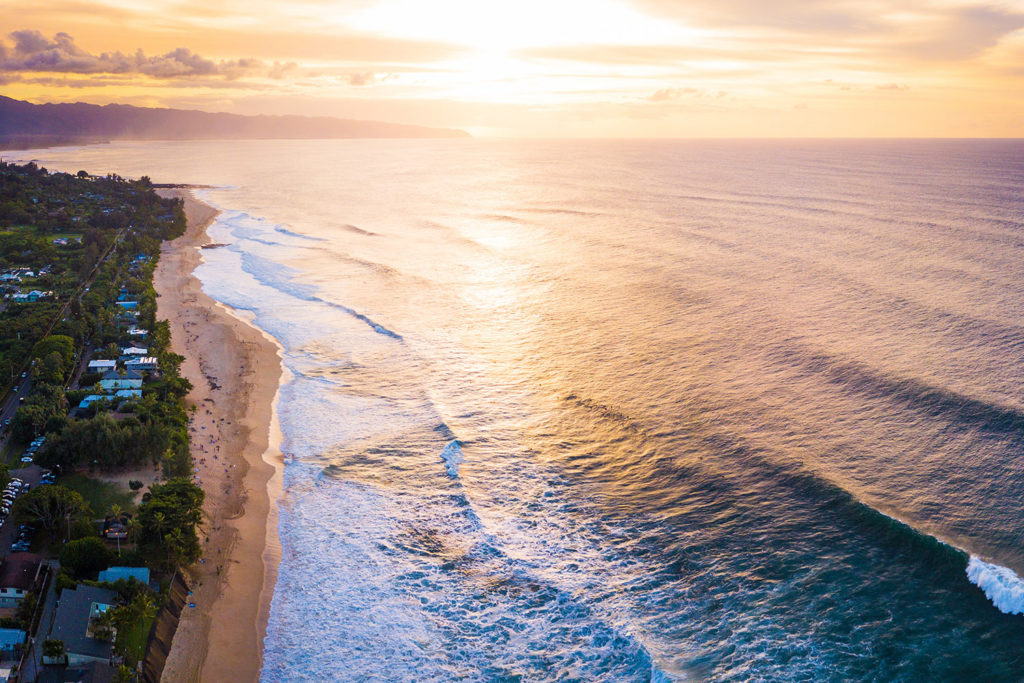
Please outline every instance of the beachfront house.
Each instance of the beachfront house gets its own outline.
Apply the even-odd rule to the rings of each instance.
[[[90,586],[80,585],[73,589],[66,588],[61,592],[48,638],[59,640],[63,642],[69,665],[74,666],[93,661],[109,662],[111,656],[112,642],[97,638],[93,628],[97,620],[108,610],[117,604],[117,592]]]
[[[33,589],[39,579],[42,557],[31,553],[12,553],[6,557],[0,570],[0,607],[18,607],[27,594]]]
[[[142,389],[120,389],[115,392],[114,397],[121,399],[125,399],[142,398]]]
[[[148,332],[146,330],[136,327],[132,327],[127,330],[127,334],[130,336],[143,338],[143,339],[147,336]]]
[[[99,359],[97,360],[91,360],[88,364],[88,370],[91,372],[96,372],[103,373],[115,370],[117,365],[117,360],[109,360]]]
[[[124,375],[120,375],[115,371],[111,370],[104,374],[100,382],[100,386],[104,391],[109,392],[125,389],[141,389],[143,381],[141,375],[137,372],[130,370]]]
[[[122,308],[128,310],[135,309],[139,306],[137,301],[119,301],[115,304]]]
[[[100,572],[98,579],[101,582],[107,582],[114,583],[119,580],[128,580],[132,578],[147,586],[150,580],[150,570],[145,567],[130,567],[116,566]]]
[[[148,353],[148,348],[143,348],[132,345],[121,349],[121,353],[123,357],[134,356],[146,356]]]
[[[127,370],[141,373],[144,371],[156,371],[158,368],[158,361],[156,357],[144,356],[139,356],[125,362],[125,366]]]

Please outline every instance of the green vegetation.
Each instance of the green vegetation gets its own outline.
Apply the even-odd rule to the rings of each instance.
[[[100,538],[95,536],[69,541],[62,549],[60,555],[61,571],[67,571],[74,579],[95,579],[98,573],[108,567],[114,559],[114,555]]]
[[[10,425],[11,455],[37,436],[46,435],[35,461],[59,473],[59,483],[42,485],[19,497],[12,507],[12,519],[41,527],[62,564],[54,583],[59,590],[95,580],[99,572],[113,564],[146,565],[165,578],[179,566],[195,562],[201,554],[197,528],[202,522],[203,491],[191,481],[186,395],[192,387],[180,374],[182,357],[170,351],[169,325],[156,319],[156,294],[151,281],[162,241],[183,234],[185,221],[181,200],[159,198],[147,177],[132,182],[111,174],[100,179],[85,174],[50,173],[34,164],[19,166],[0,162],[0,386],[19,386],[30,378],[32,391],[22,402]],[[163,597],[134,580],[115,583],[121,601],[92,627],[113,640],[116,653],[123,658],[117,679],[130,680]],[[152,486],[136,509],[133,494],[116,485],[91,478],[87,473],[136,467],[159,463],[166,482]],[[133,344],[134,327],[146,330],[146,354],[158,360],[141,375],[128,373],[122,348]],[[117,376],[81,371],[85,358],[113,360],[124,368]],[[117,546],[100,536],[99,517],[119,531]],[[46,641],[44,648],[55,660],[63,656],[63,643]],[[104,396],[87,407],[78,408],[88,396]],[[132,480],[131,492],[144,488],[143,481]],[[35,597],[23,605],[35,608]]]
[[[62,485],[39,486],[17,499],[12,509],[13,517],[20,522],[36,524],[51,532],[55,532],[66,525],[69,529],[77,521],[87,519],[90,512],[89,506],[81,495]]]
[[[61,485],[81,495],[89,507],[93,516],[104,515],[116,506],[121,510],[134,510],[134,496],[115,484],[90,477],[80,472],[74,472],[61,477]]]
[[[144,497],[137,514],[139,529],[139,547],[166,568],[194,563],[202,555],[196,530],[202,519],[202,507],[204,491],[186,478],[174,478],[164,484],[154,485]]]

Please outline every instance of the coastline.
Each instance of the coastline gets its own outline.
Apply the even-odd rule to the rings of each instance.
[[[158,194],[184,198],[188,227],[184,236],[164,244],[153,282],[158,293],[158,318],[169,320],[172,349],[186,358],[180,371],[194,385],[188,400],[195,408],[191,422],[192,450],[197,476],[205,492],[204,557],[186,572],[193,591],[194,608],[184,609],[163,674],[163,681],[258,681],[262,660],[263,646],[279,555],[275,501],[280,490],[282,461],[274,408],[283,372],[277,343],[239,315],[204,294],[193,271],[202,261],[199,248],[208,242],[206,231],[219,211],[196,199],[188,188],[161,188]]]

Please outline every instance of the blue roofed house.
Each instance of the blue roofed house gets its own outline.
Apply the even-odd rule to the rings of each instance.
[[[104,395],[100,395],[92,394],[94,395],[89,395],[82,399],[77,408],[86,409],[96,401],[105,400],[110,398]]]
[[[20,629],[0,628],[0,659],[13,659],[17,657],[16,651],[23,645],[26,639],[26,632]]]
[[[150,578],[150,570],[145,567],[131,567],[115,566],[107,569],[99,573],[98,581],[114,583],[119,580],[124,579],[134,578],[141,583],[148,585]]]

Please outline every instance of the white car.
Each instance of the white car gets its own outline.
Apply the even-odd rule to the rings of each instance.
[[[28,455],[21,457],[21,462],[26,463],[32,463],[34,460],[33,456],[29,455]]]

